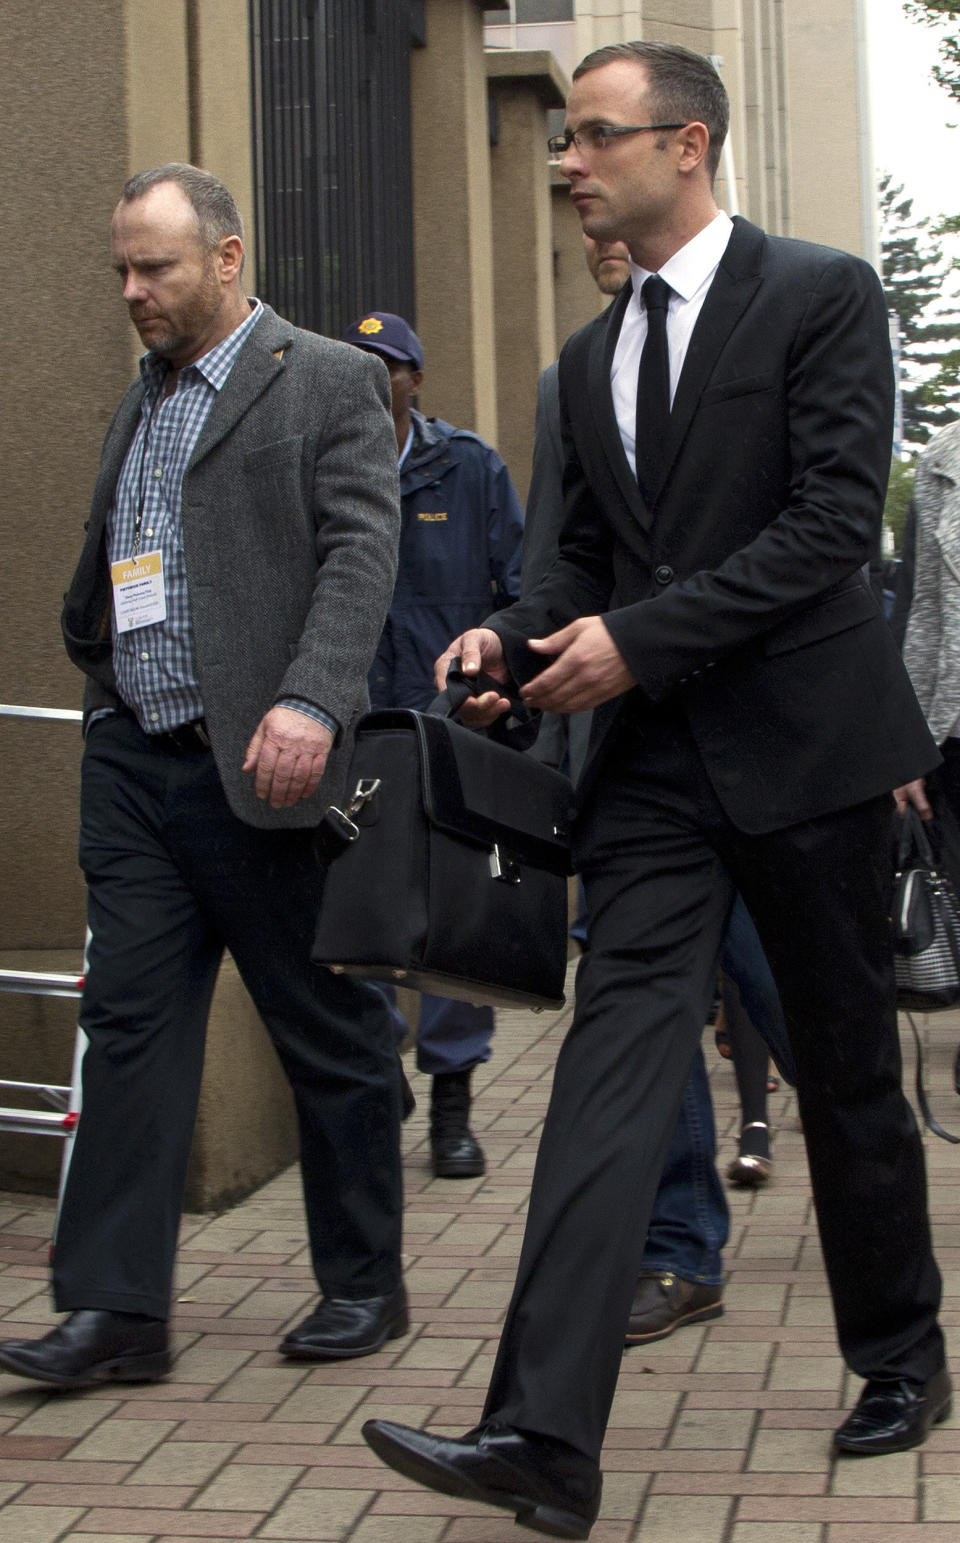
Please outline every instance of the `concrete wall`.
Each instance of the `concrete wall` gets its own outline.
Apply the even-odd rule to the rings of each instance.
[[[414,51],[411,57],[414,232],[416,255],[417,330],[425,349],[425,381],[420,404],[424,412],[441,416],[496,443],[497,421],[491,187],[486,73],[482,39],[482,12],[474,0],[426,0],[426,47]]]
[[[0,432],[0,604],[11,619],[0,639],[0,702],[77,708],[83,680],[65,658],[59,628],[59,610],[79,549],[104,432],[132,375],[139,347],[109,264],[109,221],[120,187],[131,172],[165,160],[199,160],[230,184],[247,216],[253,211],[246,0],[75,0],[69,7],[51,0],[6,0],[0,65],[0,134],[6,150],[0,172],[3,224],[0,271],[4,300]],[[76,859],[80,734],[76,725],[0,717],[0,873],[0,961],[9,968],[80,970],[86,905]],[[229,964],[222,975],[212,1018],[206,1083],[191,1175],[190,1204],[209,1204],[262,1180],[295,1154],[290,1098],[252,1007]],[[0,1076],[68,1082],[76,1023],[75,1002],[3,994],[0,998]],[[59,1140],[6,1134],[0,1140],[0,1185],[54,1186],[61,1153]]]
[[[77,556],[102,437],[129,375],[128,329],[108,260],[107,227],[116,192],[127,170],[125,33],[121,0],[91,0],[65,7],[54,0],[6,0],[0,65],[0,137],[6,149],[0,169],[0,199],[4,211],[0,274],[4,302],[3,347],[0,353],[0,463],[4,467],[0,487],[0,607],[16,624],[4,627],[0,639],[0,701],[33,705],[78,707],[82,683],[63,652],[58,620],[63,594]],[[3,881],[0,885],[0,947],[83,947],[83,901],[75,854],[79,734],[75,726],[23,724],[0,718],[0,838],[3,844]]]

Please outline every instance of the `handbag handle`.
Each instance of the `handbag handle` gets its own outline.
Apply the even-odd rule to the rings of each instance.
[[[932,871],[936,867],[932,848],[926,830],[918,812],[912,804],[908,804],[901,819],[898,847],[897,864],[899,871],[909,866],[912,855],[915,851],[924,867]]]
[[[520,697],[506,685],[482,671],[469,675],[462,671],[460,657],[454,656],[448,668],[444,690],[435,697],[426,710],[429,715],[452,718],[469,699],[491,690],[510,701],[510,711],[497,719],[484,731],[488,737],[517,750],[527,750],[534,742],[539,731],[539,714],[527,707]]]

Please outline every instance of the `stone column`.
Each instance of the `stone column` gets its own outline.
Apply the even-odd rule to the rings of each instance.
[[[414,229],[416,256],[416,328],[425,348],[425,378],[421,401],[423,410],[473,430],[494,443],[497,437],[497,420],[489,124],[481,7],[476,0],[425,0],[426,45],[411,55]]]
[[[546,146],[548,109],[564,105],[566,84],[550,52],[503,51],[487,53],[494,143],[491,156],[494,236],[494,284],[497,366],[498,448],[508,465],[521,500],[526,496],[532,450],[537,376],[556,355],[553,297],[553,256],[550,197],[550,169]]]

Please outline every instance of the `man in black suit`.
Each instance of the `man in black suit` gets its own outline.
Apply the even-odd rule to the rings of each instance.
[[[707,1006],[733,889],[744,894],[775,974],[790,1031],[819,1225],[844,1358],[867,1386],[833,1440],[837,1450],[867,1454],[913,1447],[951,1410],[919,1132],[903,1094],[885,896],[885,850],[892,791],[938,759],[886,624],[860,571],[876,542],[891,451],[892,373],[882,288],[867,264],[839,252],[773,237],[717,211],[711,187],[728,121],[726,95],[709,61],[676,47],[641,42],[598,49],[576,70],[558,151],[585,231],[598,240],[625,239],[632,256],[632,287],[564,347],[559,371],[565,453],[565,524],[558,559],[532,594],[452,645],[467,667],[520,683],[530,706],[559,713],[596,708],[574,851],[587,889],[590,935],[578,978],[576,1018],[561,1052],[537,1162],[522,1256],[481,1426],[458,1442],[374,1420],[366,1427],[371,1446],[392,1465],[435,1488],[511,1508],[523,1524],[558,1537],[586,1537],[600,1505],[599,1459],[649,1207]],[[507,703],[495,690],[479,697],[472,721],[490,721]]]

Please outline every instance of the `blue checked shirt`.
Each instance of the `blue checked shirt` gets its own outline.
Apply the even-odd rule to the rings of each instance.
[[[245,321],[199,360],[180,371],[174,392],[165,398],[166,362],[149,352],[139,362],[145,390],[139,423],[127,451],[107,523],[107,550],[110,563],[155,550],[162,553],[166,610],[165,620],[118,635],[114,617],[113,664],[119,693],[147,733],[159,733],[200,718],[204,710],[196,671],[181,525],[182,480],[209,412],[263,309],[258,300]],[[296,698],[283,698],[283,703],[306,713],[337,733],[338,722],[314,706]]]

